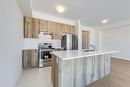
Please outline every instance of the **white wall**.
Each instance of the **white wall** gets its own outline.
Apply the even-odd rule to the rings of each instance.
[[[19,77],[22,71],[22,63],[21,59],[22,55],[21,54],[22,38],[23,32],[22,34],[23,28],[23,19],[22,14],[20,10],[18,5],[17,4],[16,0],[1,0],[0,5],[0,12],[1,10],[0,17],[0,87],[15,87],[15,84]]]
[[[32,0],[17,0],[22,12],[24,16],[32,16]]]
[[[89,31],[90,33],[90,43],[88,44],[92,44],[96,46],[97,49],[96,39],[95,34],[96,36],[95,28],[91,27],[83,26],[80,24],[80,20],[78,20],[76,26],[77,33],[78,37],[78,48],[79,50],[82,49],[82,30]]]
[[[56,17],[51,15],[47,15],[43,13],[33,10],[32,13],[33,17],[36,18],[47,20],[48,20],[61,23],[66,24],[75,25],[75,21],[70,20],[62,18]]]
[[[113,56],[113,57],[125,59],[130,60],[130,25],[125,25],[127,26],[121,26],[113,28],[107,29],[105,29],[105,30],[101,32],[101,37],[102,41],[101,45],[102,43],[102,49],[116,50],[120,50],[120,52],[116,54],[111,55]]]

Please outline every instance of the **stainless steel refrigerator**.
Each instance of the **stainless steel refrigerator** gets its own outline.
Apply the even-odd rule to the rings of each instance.
[[[68,34],[62,36],[61,45],[65,50],[74,50],[78,49],[78,39],[76,35]]]

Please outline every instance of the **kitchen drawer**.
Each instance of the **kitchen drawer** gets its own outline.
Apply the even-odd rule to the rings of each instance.
[[[45,61],[43,62],[51,62],[52,60],[52,58],[48,58],[43,60]]]
[[[52,64],[52,62],[45,62],[44,61],[43,66],[51,66]]]

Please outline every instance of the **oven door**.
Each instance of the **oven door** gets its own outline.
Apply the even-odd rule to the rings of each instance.
[[[52,58],[51,53],[51,51],[49,50],[39,50],[39,68],[41,68],[45,66],[47,66],[46,63],[47,62],[51,61],[51,56]]]

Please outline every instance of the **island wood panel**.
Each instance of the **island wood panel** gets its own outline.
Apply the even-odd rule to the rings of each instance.
[[[23,50],[22,55],[22,65],[23,69],[34,68],[38,68],[38,50]]]
[[[85,87],[130,87],[130,61],[120,59],[112,58],[112,69],[111,74],[102,79],[99,80]]]
[[[57,79],[56,80],[59,80],[57,81],[59,82],[55,81],[56,76],[54,79],[53,77],[52,79],[54,86],[57,85],[56,87],[83,87],[97,80],[102,78],[107,75],[110,74],[110,63],[111,63],[110,59],[110,55],[100,55],[102,56],[87,57],[78,59],[66,60],[65,61],[60,59],[59,60],[56,56],[55,59],[56,60],[58,59],[58,68],[53,70],[52,74],[53,73],[57,71],[58,73],[56,74],[58,74],[58,79]],[[54,67],[56,66],[51,65]]]
[[[59,82],[59,78],[58,74],[59,76],[58,64],[56,58],[56,56],[54,55],[52,55],[52,60],[51,73],[51,79],[53,86],[54,87],[60,87],[58,86]]]

